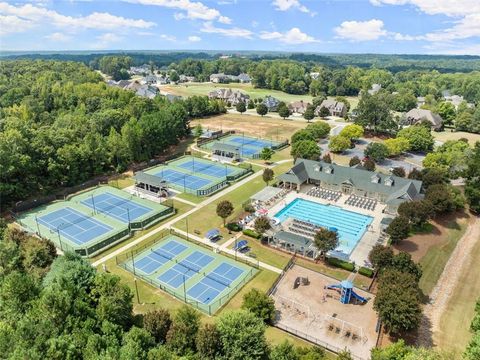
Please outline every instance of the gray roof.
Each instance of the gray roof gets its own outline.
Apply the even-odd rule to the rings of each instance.
[[[309,248],[313,246],[313,241],[303,236],[285,231],[281,230],[274,235],[275,239],[287,242],[288,243],[293,244],[298,248],[302,247],[306,249]]]
[[[436,128],[441,128],[442,126],[443,121],[440,115],[432,113],[430,110],[414,108],[406,113],[406,117],[409,123],[413,125],[414,124],[419,122],[424,119],[429,121],[435,129]]]
[[[268,186],[263,189],[252,196],[251,197],[250,199],[254,200],[263,201],[261,202],[267,201],[271,199],[283,190],[279,188],[271,186]]]
[[[400,177],[378,173],[373,173],[363,169],[348,167],[317,161],[302,159],[297,159],[294,166],[286,173],[278,176],[281,181],[291,182],[297,184],[302,184],[308,179],[316,180],[330,184],[337,185],[348,183],[361,190],[383,194],[387,196],[386,202],[394,204],[398,199],[400,202],[417,199],[422,197],[421,193],[422,182],[417,180],[407,179]]]
[[[134,176],[135,181],[138,183],[142,183],[152,185],[158,187],[162,187],[166,186],[167,183],[160,177],[153,175],[140,171],[141,172],[137,172]]]
[[[217,141],[211,146],[212,151],[217,150],[221,151],[225,151],[233,153],[240,154],[240,150],[238,146],[233,145]]]

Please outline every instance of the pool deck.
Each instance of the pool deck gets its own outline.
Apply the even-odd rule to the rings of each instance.
[[[373,218],[370,229],[366,231],[353,250],[349,257],[350,261],[355,262],[356,265],[361,266],[365,266],[368,261],[368,254],[376,243],[380,235],[380,225],[381,219],[385,216],[381,211],[387,206],[384,204],[378,203],[374,211],[364,209],[345,204],[345,202],[349,197],[349,195],[342,195],[338,201],[332,201],[308,195],[305,193],[315,186],[311,185],[312,186],[303,186],[300,193],[292,192],[288,193],[286,197],[281,201],[268,210],[268,216],[272,218],[288,204],[297,198],[299,198],[315,202],[325,205],[333,205],[354,212],[364,215],[372,216]]]

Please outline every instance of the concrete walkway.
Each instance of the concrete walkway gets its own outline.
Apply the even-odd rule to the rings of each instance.
[[[92,263],[92,266],[96,267],[135,246],[150,237],[161,232],[166,229],[168,229],[175,223],[184,219],[197,211],[210,204],[227,194],[235,190],[256,178],[262,176],[262,171],[258,171],[225,189],[213,195],[200,203],[195,205],[193,208],[181,215],[172,219],[164,224],[129,243]],[[274,167],[277,165],[291,161],[289,158],[275,163],[270,167]]]

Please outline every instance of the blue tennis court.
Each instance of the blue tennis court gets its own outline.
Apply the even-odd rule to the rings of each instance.
[[[264,147],[271,148],[272,146],[272,142],[270,141],[259,139],[248,137],[234,136],[230,136],[232,137],[228,138],[228,142],[229,142],[242,145],[246,145],[259,148],[266,148]]]
[[[69,207],[65,207],[38,218],[38,223],[48,228],[52,232],[57,232],[62,236],[70,240],[76,244],[81,245],[105,234],[112,230],[113,228],[95,219],[89,217]]]
[[[190,171],[202,173],[210,176],[217,177],[225,177],[229,175],[235,170],[227,166],[223,166],[218,164],[213,163],[209,164],[201,161],[202,160],[197,160],[191,159],[191,160],[184,162],[180,164],[175,165],[179,167]]]
[[[203,253],[199,251],[195,251],[184,259],[180,261],[171,268],[158,277],[157,279],[166,284],[175,288],[177,288],[182,285],[186,281],[199,272],[215,259],[211,256]]]
[[[213,182],[212,181],[193,175],[180,172],[167,168],[153,174],[158,177],[159,177],[168,182],[191,189],[196,190],[200,189],[209,184]]]
[[[172,240],[156,249],[152,249],[151,252],[146,255],[140,259],[135,261],[135,269],[140,270],[146,274],[151,274],[156,271],[162,266],[168,262],[173,260],[173,258],[179,255],[188,248],[187,246],[181,243]]]
[[[107,192],[87,198],[81,201],[81,203],[99,212],[103,213],[124,223],[132,222],[132,221],[145,215],[152,211],[152,209],[142,205],[138,204],[130,199],[126,199],[108,192]]]
[[[233,282],[243,274],[245,271],[228,263],[223,262],[211,272],[206,274],[201,280],[187,291],[188,296],[204,304],[208,304],[211,302]]]

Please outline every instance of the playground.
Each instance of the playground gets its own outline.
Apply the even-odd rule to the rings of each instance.
[[[376,313],[373,309],[374,295],[360,289],[353,288],[348,280],[340,281],[294,264],[284,275],[271,295],[274,300],[277,313],[277,319],[276,326],[333,351],[339,351],[347,347],[351,352],[355,359],[370,359],[370,349],[375,346],[377,335],[376,331],[377,319]]]

